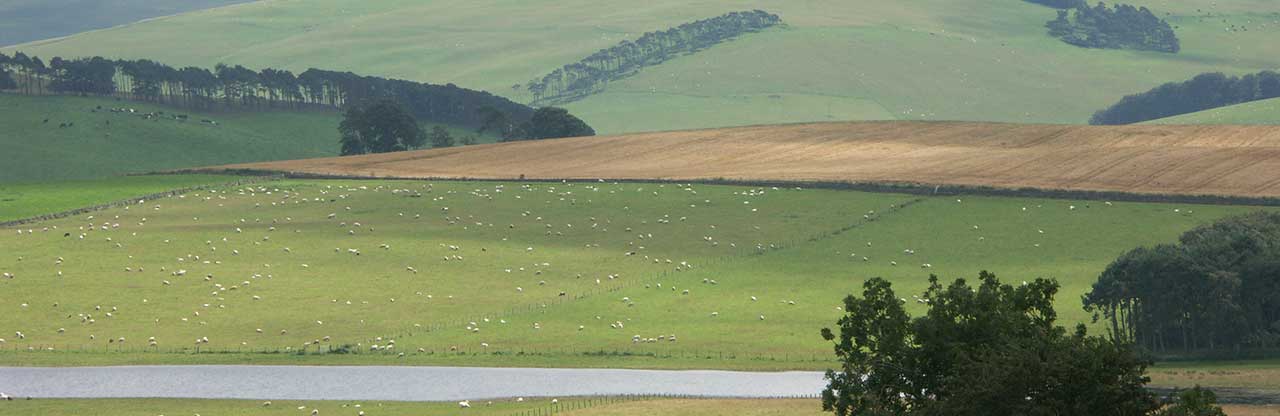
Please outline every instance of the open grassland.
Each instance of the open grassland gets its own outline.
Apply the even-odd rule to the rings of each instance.
[[[11,0],[0,3],[0,16],[5,16],[5,21],[0,24],[0,45],[8,45],[79,33],[89,30],[105,28],[159,16],[171,15],[183,12],[246,2],[252,0],[193,0],[178,2],[159,0],[127,0],[111,2],[86,2],[75,0]]]
[[[338,154],[340,116],[336,111],[320,110],[297,111],[265,110],[246,112],[196,112],[165,106],[103,98],[0,94],[0,123],[6,130],[0,134],[0,152],[13,156],[0,165],[0,183],[100,178],[105,176],[219,164],[331,156]],[[446,126],[457,139],[472,133],[458,128]],[[134,109],[133,113],[110,112],[114,108]],[[173,120],[173,115],[188,115],[188,121]],[[493,136],[478,137],[478,142],[493,142]],[[147,113],[156,113],[159,117],[145,118]],[[212,125],[201,120],[215,121]],[[425,124],[427,130],[435,125]]]
[[[1280,194],[1280,128],[1272,126],[1086,126],[948,122],[862,122],[804,124],[684,131],[510,143],[496,145],[352,157],[259,163],[231,166],[241,168],[361,176],[430,177],[440,178],[653,179],[691,180],[702,179],[880,182],[1108,191],[1190,195],[1203,194],[1274,197]]]
[[[0,362],[9,365],[254,362],[258,363],[603,366],[650,368],[818,369],[830,366],[830,348],[816,333],[840,316],[840,301],[870,277],[887,277],[915,312],[922,310],[911,296],[922,291],[931,272],[947,278],[970,277],[988,269],[1013,282],[1040,277],[1057,278],[1064,286],[1057,302],[1063,325],[1089,321],[1079,299],[1109,261],[1134,246],[1170,241],[1196,225],[1256,208],[985,197],[925,197],[844,191],[663,184],[376,181],[281,181],[176,197],[23,227],[35,233],[0,232],[0,270],[14,277],[1,279]],[[346,351],[353,354],[309,355],[317,352]]]
[[[1151,121],[1147,124],[1230,124],[1245,125],[1256,124],[1269,125],[1280,124],[1280,98],[1275,99],[1262,100],[1172,117]]]
[[[363,413],[368,416],[386,416],[411,415],[420,416],[465,414],[501,416],[551,414],[574,416],[632,416],[656,414],[678,416],[783,416],[822,415],[820,404],[816,399],[699,399],[575,398],[557,399],[558,403],[552,404],[549,398],[536,398],[518,402],[514,400],[472,401],[472,407],[461,412],[457,403],[405,402],[274,401],[266,407],[261,401],[229,400],[135,399],[46,399],[26,401],[0,402],[0,415],[75,415],[92,414],[106,416],[149,416],[168,414],[234,415],[238,416],[307,415],[314,409],[322,415]]]
[[[113,175],[197,166],[213,163],[262,161],[289,158],[333,156],[338,152],[338,116],[336,112],[262,112],[202,113],[162,106],[103,98],[89,98],[58,96],[36,97],[0,93],[0,124],[6,128],[0,135],[0,151],[10,156],[0,167],[0,182],[19,182],[98,178]],[[187,114],[190,120],[181,122],[165,116],[147,119],[141,115],[160,111],[166,115]],[[135,113],[112,113],[110,108],[133,108]],[[204,119],[215,121],[217,125],[202,123]]]
[[[1176,27],[1184,49],[1179,54],[1081,49],[1048,36],[1043,24],[1055,16],[1053,9],[1017,0],[927,0],[907,2],[668,0],[648,2],[575,0],[548,5],[496,0],[423,2],[407,0],[378,0],[356,3],[338,0],[290,1],[270,0],[197,12],[9,48],[47,57],[93,55],[156,59],[176,65],[211,66],[220,62],[298,70],[317,67],[480,88],[524,102],[531,97],[511,87],[640,34],[732,11],[759,8],[780,15],[789,26],[744,36],[729,43],[642,70],[637,76],[610,84],[608,92],[568,106],[602,132],[611,133],[780,122],[862,119],[941,119],[1084,123],[1092,113],[1126,95],[1205,72],[1243,73],[1280,67],[1280,44],[1272,41],[1280,32],[1280,6],[1269,0],[1225,0],[1210,4],[1196,0],[1133,0],[1126,3],[1149,7]]]
[[[273,401],[268,407],[259,401],[235,400],[129,399],[46,399],[0,403],[0,415],[28,415],[35,414],[55,416],[92,414],[106,416],[149,416],[169,414],[232,415],[236,416],[309,415],[311,410],[319,410],[321,414],[354,414],[361,412],[368,416],[423,416],[460,414],[504,416],[545,413],[557,408],[554,414],[573,416],[633,416],[658,414],[676,416],[816,416],[823,415],[820,402],[814,399],[647,399],[600,403],[608,399],[562,399],[554,406],[546,398],[517,403],[511,400],[494,401],[492,405],[473,401],[473,407],[462,413],[454,403],[289,401]],[[1228,405],[1223,407],[1229,416],[1267,416],[1280,415],[1280,407],[1268,405]]]
[[[52,182],[0,183],[0,222],[17,220],[110,203],[163,192],[207,185],[226,184],[253,178],[218,175],[165,175],[161,176],[135,176],[88,180]]]

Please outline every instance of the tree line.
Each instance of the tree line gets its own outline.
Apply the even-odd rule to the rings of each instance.
[[[1091,8],[1081,1],[1068,10],[1059,10],[1057,18],[1046,23],[1049,34],[1069,44],[1087,48],[1124,49],[1147,50],[1171,53],[1180,52],[1180,43],[1172,27],[1165,21],[1157,17],[1146,7],[1137,8],[1127,4],[1117,4],[1112,8],[1101,2]],[[1055,4],[1070,4],[1066,1],[1050,1]]]
[[[26,94],[62,94],[108,96],[201,110],[232,109],[266,109],[341,108],[348,104],[380,98],[395,99],[420,120],[461,126],[493,128],[512,135],[519,134],[516,127],[533,117],[535,109],[486,92],[461,88],[453,84],[439,85],[311,68],[297,75],[288,70],[269,68],[255,71],[239,65],[218,64],[213,70],[193,66],[176,68],[150,60],[116,60],[99,57],[68,59],[56,57],[46,63],[38,57],[16,52],[12,57],[0,53],[0,89]]]
[[[609,82],[633,75],[643,67],[656,65],[684,54],[693,53],[726,41],[746,33],[756,32],[781,23],[780,17],[761,10],[736,12],[683,24],[666,30],[646,33],[634,41],[625,40],[614,46],[600,50],[577,62],[563,66],[542,77],[530,81],[522,87],[531,95],[533,104],[571,102],[603,90]]]
[[[1206,73],[1198,75],[1187,81],[1167,83],[1146,92],[1123,97],[1119,102],[1095,113],[1089,121],[1092,125],[1114,125],[1136,123],[1253,101],[1280,97],[1280,74],[1273,71],[1263,71],[1256,74],[1248,74],[1241,77],[1229,77],[1221,73]]]
[[[429,142],[432,148],[452,147],[459,142],[444,128],[437,125],[428,134],[423,130],[419,122],[399,101],[389,98],[379,98],[348,105],[344,108],[343,119],[339,126],[341,156],[402,151],[422,148]],[[478,111],[485,122],[476,132],[481,134],[488,129],[495,129],[501,132],[503,141],[522,140],[535,140],[551,138],[592,136],[596,133],[584,122],[563,109],[554,107],[544,107],[535,111],[528,121],[515,125],[502,117],[502,113],[491,107],[483,107]],[[464,136],[460,141],[463,145],[476,144],[475,135]]]
[[[1280,347],[1280,213],[1258,212],[1224,219],[1184,233],[1177,243],[1138,248],[1124,254],[1107,267],[1084,299],[1086,310],[1093,312],[1095,319],[1103,321],[1114,339],[1138,345],[1157,353],[1187,352],[1237,349],[1242,347],[1269,348]]]

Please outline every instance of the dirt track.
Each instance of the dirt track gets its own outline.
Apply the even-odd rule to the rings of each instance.
[[[502,179],[524,176],[531,179],[705,179],[882,182],[1201,195],[1205,194],[1259,197],[1280,197],[1280,126],[1133,126],[1111,127],[953,122],[857,122],[763,126],[510,143],[373,155],[234,165],[220,168],[242,168],[343,175]]]

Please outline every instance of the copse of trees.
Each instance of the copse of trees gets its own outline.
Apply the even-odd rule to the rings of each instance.
[[[695,52],[750,32],[756,32],[781,23],[781,17],[759,10],[734,12],[716,17],[683,24],[666,30],[646,33],[634,41],[625,40],[614,46],[600,50],[577,62],[563,66],[542,77],[530,81],[523,87],[532,97],[532,103],[539,105],[571,102],[602,91],[609,82],[631,76],[644,67],[656,65],[684,54]],[[512,86],[517,89],[522,87],[518,85]]]
[[[844,301],[845,315],[838,320],[838,330],[822,329],[822,337],[834,343],[834,350],[842,365],[838,371],[827,371],[828,386],[822,393],[823,409],[839,415],[1147,415],[1160,407],[1154,396],[1145,389],[1147,362],[1127,344],[1087,334],[1082,324],[1070,333],[1057,325],[1053,301],[1060,285],[1054,280],[1039,279],[1016,286],[1001,283],[993,274],[982,272],[975,287],[961,278],[945,286],[933,275],[928,289],[914,300],[928,307],[923,316],[912,318],[906,311],[906,299],[897,297],[889,282],[878,278],[867,281],[861,296],[849,295]]]
[[[595,131],[583,121],[562,108],[552,107],[544,107],[537,110],[529,121],[518,127],[520,133],[517,137],[524,139],[536,140],[549,138],[595,136]]]
[[[1157,353],[1234,349],[1242,347],[1273,348],[1280,347],[1280,213],[1259,212],[1224,219],[1183,233],[1178,243],[1137,248],[1121,256],[1105,269],[1084,299],[1086,310],[1093,312],[1095,319],[1104,322],[1114,339],[1135,343]]]
[[[151,60],[113,60],[100,57],[69,59],[55,57],[47,67],[40,58],[17,52],[11,57],[0,53],[0,70],[11,73],[16,85],[6,89],[26,94],[63,94],[109,96],[203,110],[231,109],[310,108],[340,109],[349,104],[384,98],[395,99],[410,113],[422,121],[479,128],[485,126],[501,131],[504,136],[523,138],[516,128],[533,117],[535,109],[486,92],[461,88],[453,84],[438,85],[311,68],[297,75],[287,70],[268,68],[256,71],[239,65],[220,64],[211,70],[197,67],[174,68]]]
[[[1079,4],[1068,10],[1059,10],[1057,18],[1046,23],[1050,35],[1056,37],[1069,44],[1089,48],[1149,50],[1170,53],[1180,52],[1180,42],[1177,38],[1172,27],[1165,21],[1157,17],[1146,7],[1136,8],[1130,5],[1117,4],[1113,9],[1100,1],[1095,7]]]
[[[1119,102],[1095,113],[1088,122],[1095,125],[1115,125],[1136,123],[1253,101],[1280,97],[1280,74],[1272,71],[1263,71],[1256,74],[1248,74],[1241,77],[1229,77],[1221,73],[1206,73],[1198,75],[1187,81],[1167,83],[1146,92],[1123,97]]]
[[[407,150],[422,147],[425,143],[425,136],[417,120],[402,107],[400,103],[392,99],[384,98],[350,105],[345,109],[339,128],[340,134],[341,155],[356,155],[370,153],[382,153]]]

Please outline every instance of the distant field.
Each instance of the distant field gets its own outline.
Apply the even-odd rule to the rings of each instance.
[[[312,66],[485,89],[523,102],[530,97],[511,87],[621,41],[685,22],[756,7],[780,15],[788,27],[763,31],[641,71],[638,75],[609,85],[608,92],[568,106],[604,134],[781,122],[865,119],[985,120],[1017,122],[1084,123],[1092,113],[1127,95],[1203,72],[1249,73],[1280,67],[1280,6],[1270,0],[1224,0],[1211,4],[1198,0],[1133,0],[1126,3],[1149,7],[1176,26],[1184,48],[1180,54],[1080,49],[1045,35],[1044,23],[1056,16],[1053,9],[1018,0],[926,0],[907,2],[668,0],[651,2],[571,0],[552,7],[499,0],[421,2],[406,0],[341,1],[318,0],[303,2],[269,1],[208,10],[46,42],[7,48],[45,56],[103,55],[157,59],[176,65],[211,65],[221,62],[304,70]],[[1231,25],[1249,30],[1227,31]]]
[[[859,182],[903,182],[927,185],[972,185],[1011,188],[1024,187],[1191,195],[1204,194],[1280,197],[1280,128],[1269,126],[1086,126],[945,122],[864,122],[781,125],[551,140],[367,156],[258,163],[231,167],[361,176],[433,177],[437,178],[654,179],[686,180],[705,179]]]
[[[6,184],[0,182],[0,222],[9,221],[93,206],[168,191],[203,185],[215,185],[229,183],[252,178],[212,175],[168,175],[164,176],[141,176],[121,177],[93,180]]]
[[[531,398],[518,404],[514,399],[494,400],[492,406],[485,401],[472,401],[472,407],[462,412],[456,403],[387,402],[273,401],[270,406],[264,406],[262,401],[232,400],[116,399],[77,400],[73,399],[46,399],[0,403],[0,414],[80,415],[91,414],[106,416],[185,414],[257,416],[310,414],[310,410],[319,410],[321,414],[355,414],[362,411],[369,416],[421,416],[466,414],[507,416],[521,414],[552,414],[578,416],[633,416],[658,414],[676,416],[805,416],[822,414],[818,400],[784,399],[628,399],[606,398],[565,398],[552,405],[549,398]]]
[[[923,291],[929,273],[956,279],[990,269],[1010,282],[1050,276],[1063,282],[1058,306],[1063,325],[1089,321],[1079,299],[1109,262],[1131,247],[1174,240],[1181,232],[1223,216],[1251,211],[1252,207],[975,197],[925,197],[845,191],[632,183],[544,184],[401,181],[281,181],[159,200],[36,225],[34,234],[0,231],[0,270],[16,277],[0,281],[5,300],[0,306],[0,363],[7,365],[99,365],[132,363],[401,364],[579,367],[776,369],[822,369],[831,366],[830,349],[816,332],[838,318],[840,300],[871,276],[890,278],[903,298]],[[353,354],[309,355],[333,349],[346,349]],[[370,351],[395,341],[393,350]],[[634,336],[663,340],[636,343]]]
[[[62,36],[134,22],[144,19],[245,2],[254,0],[187,0],[181,1],[141,0],[90,1],[78,0],[8,0],[0,3],[0,15],[5,19],[0,24],[0,46],[4,46]]]
[[[1262,100],[1172,117],[1150,121],[1145,124],[1208,124],[1271,125],[1280,124],[1280,98],[1275,99]]]
[[[332,156],[338,153],[340,115],[335,111],[313,111],[195,112],[163,106],[104,98],[57,96],[35,97],[0,93],[0,124],[5,128],[0,134],[0,153],[11,155],[0,167],[0,183],[99,178],[123,174],[185,168],[217,164]],[[189,115],[190,121],[181,122],[166,118],[147,120],[139,115],[153,112]],[[111,113],[110,108],[133,108],[133,114]],[[470,132],[449,128],[458,138]],[[201,123],[203,119],[214,120],[217,126]],[[480,142],[493,142],[493,137],[480,137]]]

